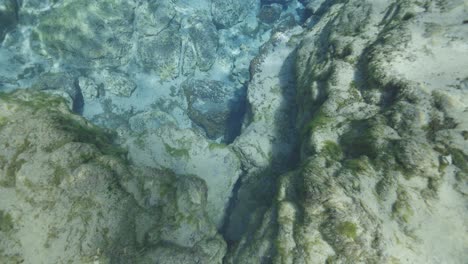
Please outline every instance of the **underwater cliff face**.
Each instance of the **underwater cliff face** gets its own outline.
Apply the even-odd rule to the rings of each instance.
[[[207,0],[138,0],[71,1],[0,0],[0,233],[0,263],[464,263],[468,256],[467,212],[468,136],[468,50],[467,4],[462,0],[441,1],[383,0],[263,0],[227,1]]]

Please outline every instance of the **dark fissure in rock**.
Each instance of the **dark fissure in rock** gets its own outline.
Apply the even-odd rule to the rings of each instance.
[[[236,92],[236,100],[231,102],[230,112],[227,120],[226,129],[224,140],[225,143],[228,144],[232,143],[241,133],[242,126],[246,112],[247,104],[246,95],[247,97],[247,87],[245,86]]]

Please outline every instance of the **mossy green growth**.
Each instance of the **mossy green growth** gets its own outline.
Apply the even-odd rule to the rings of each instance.
[[[68,174],[67,170],[64,168],[60,166],[56,166],[54,169],[54,172],[52,176],[52,184],[55,186],[59,186],[61,183],[65,178]]]
[[[369,164],[366,161],[365,157],[363,156],[357,159],[352,159],[346,160],[345,164],[344,162],[346,168],[350,170],[353,174],[354,175],[364,172],[368,169]]]
[[[325,125],[329,123],[333,120],[332,118],[327,116],[323,111],[320,110],[316,112],[316,113],[313,117],[303,128],[301,132],[302,136],[305,136],[312,131],[314,131],[324,127]]]
[[[0,130],[7,124],[8,120],[6,117],[0,116]]]
[[[97,147],[99,151],[105,155],[115,156],[119,157],[123,156],[127,154],[127,150],[116,146],[112,144],[115,135],[109,132],[103,130],[93,125],[89,124],[82,120],[75,119],[70,115],[55,115],[54,118],[55,124],[57,128],[66,132],[72,136],[71,141],[93,144]]]
[[[451,154],[453,162],[453,164],[462,170],[463,172],[468,173],[468,156],[463,153],[464,152],[460,150],[455,148],[451,148],[450,150],[449,148],[449,153]]]
[[[338,226],[338,232],[342,235],[346,237],[354,240],[357,236],[357,228],[355,224],[351,222],[347,221],[345,221]]]
[[[11,216],[9,213],[6,213],[2,210],[0,210],[0,232],[8,232],[13,229],[14,226],[12,217]]]
[[[145,149],[146,148],[145,135],[144,133],[141,133],[137,135],[134,141],[134,142],[136,145],[137,146],[141,149]]]
[[[376,158],[378,156],[379,152],[377,148],[375,140],[376,138],[375,132],[372,127],[367,120],[353,122],[351,130],[344,134],[341,139],[340,143],[344,148],[346,156],[352,158],[358,158],[364,155],[372,159]]]
[[[62,97],[55,95],[48,94],[43,92],[39,92],[35,91],[33,96],[27,98],[23,98],[15,96],[16,93],[10,93],[0,92],[0,100],[3,100],[7,102],[13,103],[21,107],[25,107],[34,110],[41,110],[45,109],[49,110],[54,109],[61,105],[66,105],[65,101]]]
[[[174,148],[165,143],[164,142],[165,149],[167,153],[173,157],[177,157],[179,158],[183,157],[187,158],[189,157],[189,153],[188,149],[180,148]]]
[[[406,191],[399,189],[398,192],[397,196],[397,200],[395,202],[392,207],[392,216],[400,219],[404,222],[407,223],[411,220],[410,219],[414,214],[414,212],[409,203],[409,198],[410,198]]]
[[[209,145],[209,149],[212,150],[219,149],[223,149],[227,147],[227,145],[222,143],[210,142]]]
[[[462,135],[464,139],[464,140],[468,140],[468,131],[462,131]]]
[[[323,153],[328,157],[334,160],[339,160],[343,157],[343,153],[341,147],[336,143],[332,141],[325,141],[322,149],[322,153]]]
[[[23,143],[18,147],[15,153],[11,159],[11,161],[7,167],[6,170],[5,178],[1,181],[0,182],[0,186],[7,187],[14,187],[16,184],[16,175],[17,173],[26,162],[27,161],[23,159],[19,159],[19,156],[23,153],[30,147],[31,144],[26,138]]]
[[[8,163],[5,157],[6,156],[0,155],[0,169],[3,170],[7,164]]]

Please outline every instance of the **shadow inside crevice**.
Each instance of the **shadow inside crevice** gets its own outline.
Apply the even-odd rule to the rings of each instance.
[[[295,68],[296,50],[294,49],[288,56],[283,63],[279,76],[280,94],[284,99],[274,116],[275,124],[271,129],[273,130],[272,136],[278,140],[277,144],[272,145],[272,154],[270,166],[254,174],[248,172],[244,169],[244,174],[237,180],[225,217],[224,224],[220,231],[224,238],[228,244],[228,255],[237,249],[238,244],[241,240],[249,237],[253,238],[261,224],[266,213],[270,208],[274,209],[273,205],[277,187],[277,180],[279,176],[298,166],[299,160],[299,132],[296,125],[297,114]],[[246,118],[250,117],[248,113],[244,117]],[[248,127],[248,122],[243,123]]]

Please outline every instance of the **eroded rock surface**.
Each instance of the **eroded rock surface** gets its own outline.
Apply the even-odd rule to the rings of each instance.
[[[80,1],[0,1],[0,91],[28,87],[65,98],[66,104],[52,96],[27,92],[0,96],[0,263],[253,263],[464,263],[468,256],[466,196],[468,147],[467,92],[468,84],[466,8],[464,1],[414,0],[277,0],[219,1],[215,0]],[[107,135],[83,119],[71,114],[68,107],[98,125],[115,130],[117,142],[129,152],[116,151]]]
[[[61,263],[172,263],[170,256],[179,263],[191,263],[195,260],[205,263],[220,263],[226,249],[223,239],[218,235],[215,227],[206,216],[207,188],[203,179],[187,176],[181,178],[169,171],[129,166],[122,156],[124,152],[112,145],[109,135],[83,119],[71,113],[63,100],[58,97],[35,92],[19,92],[12,94],[1,94],[0,99],[0,193],[0,263]]]
[[[466,72],[457,69],[468,67],[466,60],[454,60],[454,64],[443,62],[453,56],[460,56],[456,47],[466,50],[467,29],[460,23],[465,6],[463,1],[442,2],[430,1],[423,5],[413,1],[335,1],[326,11],[316,25],[307,32],[298,51],[296,64],[297,78],[298,125],[301,130],[301,165],[295,170],[279,177],[271,207],[259,208],[250,218],[250,224],[245,235],[229,254],[228,263],[259,263],[263,262],[284,263],[464,263],[468,244],[463,221],[467,216],[466,206],[467,140],[463,135],[467,125],[466,104],[468,94],[459,81],[466,79]],[[451,36],[450,40],[434,41],[439,33]],[[439,31],[433,32],[435,23]]]

